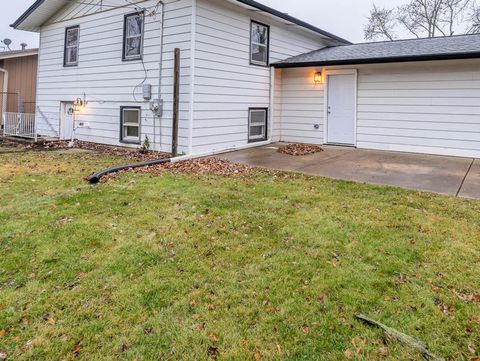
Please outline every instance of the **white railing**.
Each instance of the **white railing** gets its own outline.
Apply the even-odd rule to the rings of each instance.
[[[36,129],[35,114],[21,113],[5,112],[3,115],[4,132],[4,136],[15,136],[27,138],[31,138],[36,139],[37,135]]]

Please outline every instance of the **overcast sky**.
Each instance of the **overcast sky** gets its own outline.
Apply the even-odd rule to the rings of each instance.
[[[363,27],[370,10],[373,0],[264,0],[260,0],[260,2],[297,17],[321,28],[354,42],[359,42],[363,41]],[[12,50],[20,47],[20,42],[26,42],[30,48],[38,46],[38,36],[33,33],[18,31],[9,28],[9,25],[15,21],[35,0],[0,0],[3,2],[8,2],[8,5],[4,4],[0,14],[0,40],[7,38],[12,39],[13,43],[11,46]],[[405,3],[405,0],[374,0],[377,5],[390,6]]]

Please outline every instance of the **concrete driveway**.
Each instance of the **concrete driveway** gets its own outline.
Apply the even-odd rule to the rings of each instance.
[[[475,159],[380,151],[328,146],[323,147],[325,151],[317,154],[297,157],[285,155],[277,152],[280,143],[267,146],[247,149],[224,154],[220,157],[239,163],[275,169],[294,171],[336,179],[356,181],[360,182],[396,186],[411,189],[469,198],[480,199],[480,160]]]

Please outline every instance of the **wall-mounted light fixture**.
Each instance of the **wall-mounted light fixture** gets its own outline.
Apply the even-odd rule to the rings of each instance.
[[[74,111],[77,112],[81,111],[82,109],[86,107],[87,103],[86,99],[86,95],[84,93],[84,98],[77,98],[74,102]]]
[[[315,84],[321,84],[323,80],[322,77],[322,72],[316,72],[314,75],[314,80]]]

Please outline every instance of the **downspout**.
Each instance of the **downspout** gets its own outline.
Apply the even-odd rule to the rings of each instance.
[[[274,110],[275,102],[275,67],[271,67],[270,70],[270,93],[269,114],[269,125],[267,131],[268,131],[268,135],[267,140],[269,143],[272,141],[274,126],[274,114],[275,108]]]
[[[190,101],[189,124],[188,131],[189,129],[188,144],[188,153],[192,155],[193,149],[193,128],[194,116],[195,94],[195,68],[196,46],[196,32],[197,10],[197,0],[192,0],[192,17],[191,26],[190,65]]]
[[[3,82],[3,86],[2,93],[3,91],[2,98],[2,113],[0,114],[1,124],[3,124],[4,128],[3,132],[5,132],[4,116],[3,115],[6,111],[7,104],[8,90],[8,74],[9,74],[7,70],[3,68],[0,68],[0,72],[4,72]]]
[[[164,35],[165,3],[162,1],[158,1],[161,6],[161,19],[160,32],[161,30],[160,39],[160,46],[159,67],[158,90],[158,97],[159,107],[163,107],[161,97],[162,92],[161,89],[162,85],[163,61],[163,53]],[[154,113],[154,122],[153,126],[154,136],[154,145],[157,144],[156,135],[156,130],[157,126],[156,119],[157,117]],[[162,114],[163,110],[160,110],[158,117],[158,122],[161,123]],[[160,128],[159,141],[158,143],[161,149],[161,125]]]

